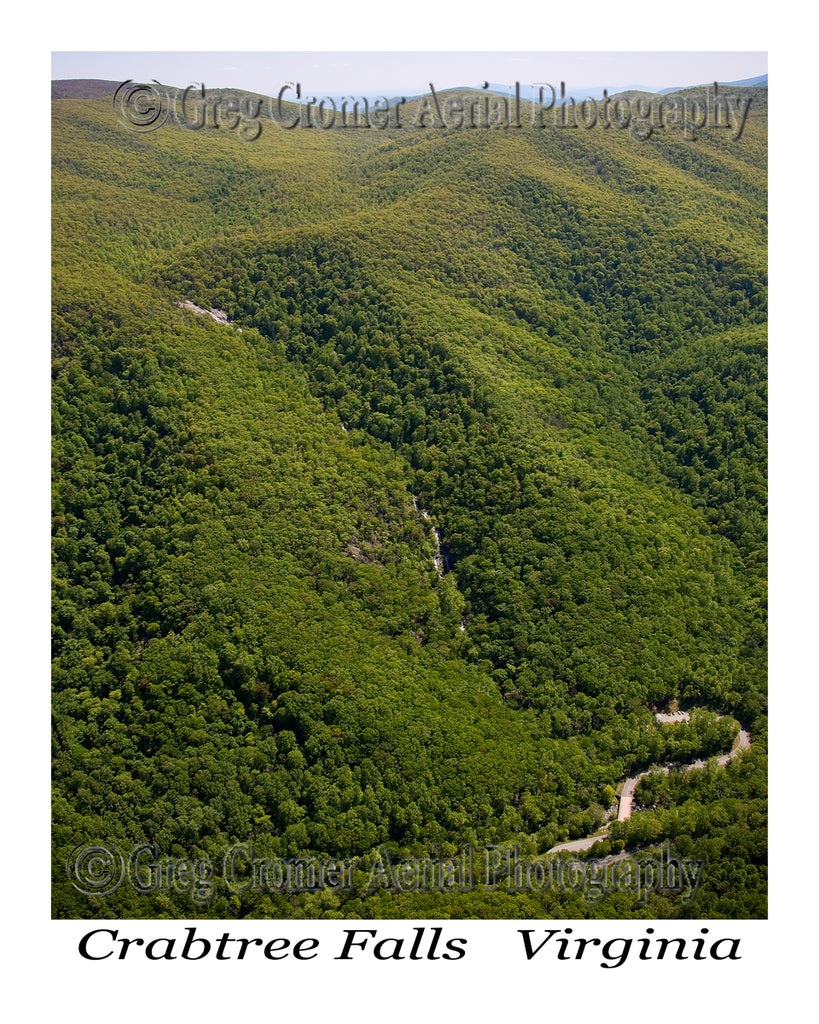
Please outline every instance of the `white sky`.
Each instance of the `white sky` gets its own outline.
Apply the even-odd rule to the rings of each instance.
[[[235,86],[268,95],[276,93],[285,82],[298,80],[309,93],[352,93],[375,95],[383,92],[416,94],[427,90],[430,81],[438,89],[479,84],[485,80],[501,84],[566,81],[568,88],[593,87],[620,88],[637,85],[653,88],[695,85],[716,81],[729,82],[767,73],[767,52],[761,51],[517,52],[294,51],[280,52],[84,52],[55,52],[52,56],[52,79],[89,78],[144,81],[156,80],[164,84],[182,86],[199,81],[209,88]]]

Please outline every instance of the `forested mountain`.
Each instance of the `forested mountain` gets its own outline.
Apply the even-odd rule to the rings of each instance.
[[[766,89],[755,89],[743,133],[658,131],[643,141],[617,130],[506,129],[284,130],[267,120],[253,142],[226,128],[132,133],[117,123],[109,98],[53,100],[54,915],[58,917],[754,917],[765,916],[766,244]],[[705,864],[697,897],[608,895],[594,904],[566,891],[368,892],[359,877],[352,891],[234,893],[221,883],[205,908],[176,886],[148,896],[124,884],[106,896],[83,896],[65,874],[72,849],[97,842],[128,850],[149,841],[166,857],[218,860],[236,843],[253,844],[258,857],[345,858],[455,856],[464,845],[513,844],[533,857],[599,826],[622,778],[655,764],[724,751],[715,714],[740,722],[753,746],[726,766],[642,783],[639,814],[594,849],[596,856],[670,840],[673,852]],[[653,711],[671,704],[713,712],[692,725],[658,726]],[[225,324],[180,305],[225,311]]]

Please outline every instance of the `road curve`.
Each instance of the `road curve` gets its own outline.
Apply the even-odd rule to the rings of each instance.
[[[581,852],[589,849],[596,843],[608,838],[608,830],[610,826],[606,825],[602,833],[587,837],[577,840],[565,842],[552,847],[547,853],[551,854],[559,851],[570,852]]]
[[[741,729],[730,752],[720,757],[717,762],[718,766],[723,767],[736,757],[739,752],[745,750],[750,749],[751,744],[750,733]]]

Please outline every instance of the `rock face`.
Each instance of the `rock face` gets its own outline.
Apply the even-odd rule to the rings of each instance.
[[[177,303],[178,307],[191,310],[198,315],[205,315],[210,316],[215,322],[227,325],[231,324],[225,311],[213,308],[207,309],[200,307],[188,300],[184,300]]]

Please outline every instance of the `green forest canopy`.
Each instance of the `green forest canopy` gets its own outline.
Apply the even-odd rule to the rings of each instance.
[[[757,90],[741,140],[665,133],[639,143],[622,133],[600,131],[286,132],[268,126],[252,144],[223,131],[130,133],[116,123],[107,100],[58,99],[53,103],[54,697],[54,916],[754,917],[765,916],[766,231],[764,90]],[[180,893],[80,895],[65,876],[70,850],[93,840],[219,859],[234,842],[252,842],[269,856],[365,857],[383,845],[397,858],[509,842],[535,855],[596,828],[622,777],[661,761],[719,752],[717,729],[655,725],[652,709],[674,702],[735,718],[753,734],[753,748],[725,768],[641,784],[644,811],[613,831],[602,852],[671,840],[676,854],[705,861],[704,884],[692,904],[657,895],[645,908],[616,893],[592,907],[570,893],[218,894],[205,911]],[[182,300],[227,311],[230,327],[178,307]],[[435,570],[433,525],[441,537],[444,574]]]

